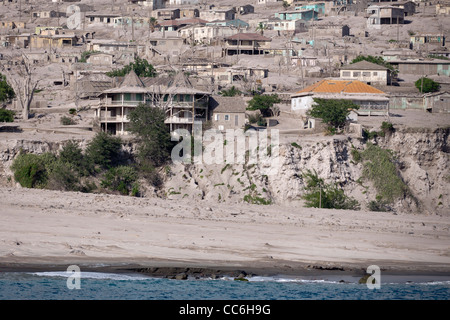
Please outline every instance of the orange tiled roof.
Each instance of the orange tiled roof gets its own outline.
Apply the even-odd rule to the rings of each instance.
[[[384,92],[362,82],[357,80],[330,80],[326,79],[320,81],[297,92],[297,93],[355,93],[362,94],[366,93],[377,94],[385,94]]]

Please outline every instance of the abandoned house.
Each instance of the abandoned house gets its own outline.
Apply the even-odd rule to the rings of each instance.
[[[227,26],[214,26],[196,25],[191,26],[187,26],[179,29],[178,31],[181,37],[189,44],[195,44],[202,43],[209,44],[213,42],[217,42],[227,37],[237,34],[239,30],[233,27]]]
[[[357,80],[342,80],[326,79],[320,81],[297,92],[291,96],[291,111],[304,114],[311,108],[314,103],[314,98],[331,99],[338,99],[349,100],[361,107],[356,111],[358,115],[386,115],[389,110],[389,98],[386,93],[362,82]]]
[[[422,76],[439,75],[450,76],[450,60],[432,59],[411,59],[407,60],[391,60],[390,64],[399,70],[399,74],[412,74]]]
[[[367,28],[381,29],[381,25],[404,24],[404,10],[401,8],[390,6],[386,6],[370,5],[366,10],[367,24]]]
[[[119,14],[99,13],[91,13],[85,15],[85,19],[88,24],[99,24],[114,27],[115,22],[115,18],[119,18],[120,16]]]
[[[206,10],[200,11],[199,17],[202,19],[209,21],[220,20],[234,20],[235,18],[235,14],[234,9],[219,9],[213,10],[215,9],[211,10]]]
[[[225,55],[244,54],[254,55],[265,54],[265,50],[270,49],[270,44],[272,39],[264,36],[258,33],[239,33],[225,38],[225,44],[224,53]]]
[[[152,17],[157,19],[158,20],[170,20],[179,19],[180,17],[180,9],[172,9],[168,8],[170,9],[160,9],[152,11],[151,16]]]
[[[431,45],[444,47],[445,45],[445,35],[441,34],[417,34],[410,36],[411,49],[415,49],[420,48],[421,45],[429,44]]]
[[[318,12],[314,10],[293,10],[291,11],[284,11],[275,13],[275,18],[278,18],[282,20],[295,20],[300,19],[306,21],[314,20],[318,20]]]
[[[340,72],[340,78],[347,80],[358,80],[362,82],[366,83],[370,85],[385,85],[390,84],[390,72],[386,67],[366,61],[362,61],[341,67]]]
[[[416,4],[412,1],[398,1],[390,3],[390,7],[391,6],[397,7],[403,9],[405,18],[407,16],[409,16],[414,15],[416,12]]]
[[[208,113],[209,93],[198,90],[183,84],[177,78],[178,74],[171,83],[167,83],[163,85],[155,83],[161,79],[155,78],[148,78],[142,81],[133,70],[123,80],[121,84],[117,87],[103,91],[100,97],[100,102],[95,111],[95,116],[99,123],[101,130],[116,135],[127,135],[129,121],[128,116],[132,110],[140,104],[145,104],[151,107],[159,107],[166,110],[166,117],[165,124],[169,127],[171,132],[177,129],[185,129],[192,132],[194,121],[207,121],[209,117]]]
[[[211,96],[209,104],[210,108],[211,116],[211,120],[214,128],[222,131],[229,129],[240,129],[244,127],[246,120],[246,109],[247,105],[243,98],[238,96],[233,97],[215,96]]]

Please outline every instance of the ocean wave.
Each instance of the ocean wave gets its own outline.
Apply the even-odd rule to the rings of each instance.
[[[114,273],[89,272],[80,272],[80,279],[91,279],[108,280],[125,281],[147,280],[151,278],[139,275],[122,274]],[[74,275],[72,273],[64,271],[59,272],[41,272],[29,273],[32,275],[43,277],[60,277],[67,278]]]
[[[245,277],[244,279],[249,281],[247,282],[268,282],[289,283],[314,283],[333,284],[337,284],[341,283],[339,281],[335,281],[320,279],[307,279],[291,278],[287,277],[267,276],[255,276],[251,277]],[[236,278],[225,277],[220,278],[220,280],[230,281],[228,280],[233,280]]]

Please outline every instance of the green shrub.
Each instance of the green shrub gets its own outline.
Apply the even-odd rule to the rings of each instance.
[[[256,114],[252,114],[248,115],[248,119],[250,124],[258,123],[262,118],[262,115],[259,113],[254,113]]]
[[[340,189],[335,183],[326,184],[323,179],[319,178],[315,171],[307,170],[302,176],[306,183],[304,197],[306,207],[326,208],[333,209],[360,210],[360,204],[353,198],[346,196],[343,189]]]
[[[0,110],[0,122],[13,122],[14,120],[14,118],[15,112],[11,110],[1,109]]]
[[[357,149],[353,148],[352,148],[351,153],[352,159],[357,163],[361,161],[361,154]]]
[[[368,203],[368,208],[370,211],[381,212],[385,212],[390,211],[390,209],[385,201],[384,202],[380,196],[378,196],[377,195],[376,200],[373,200]]]
[[[60,123],[63,125],[75,125],[76,123],[76,121],[75,120],[71,118],[66,116],[62,116],[60,119]]]
[[[86,149],[86,155],[88,163],[99,166],[102,168],[107,169],[116,164],[118,160],[122,145],[122,141],[119,137],[115,137],[103,132],[101,132],[96,134],[96,135],[92,141],[90,141]]]
[[[384,134],[384,135],[389,134],[395,131],[395,130],[392,123],[383,121],[381,127],[381,129]]]
[[[48,175],[47,166],[49,165],[48,160],[41,155],[29,154],[20,154],[13,162],[11,168],[14,173],[14,177],[17,182],[19,182],[22,187],[31,188],[43,188],[47,185]]]
[[[295,142],[292,142],[291,145],[292,146],[301,150],[303,148]]]
[[[80,184],[80,178],[78,172],[74,169],[72,165],[59,159],[60,160],[55,161],[48,173],[48,180],[46,188],[55,190],[74,191],[78,191],[81,189]]]
[[[255,196],[250,195],[252,194],[248,194],[246,195],[245,195],[243,200],[248,203],[253,204],[264,205],[268,205],[272,204],[272,201],[270,199],[266,199],[261,197]]]
[[[163,184],[163,180],[161,176],[153,164],[150,160],[145,160],[140,162],[139,161],[138,168],[139,174],[145,179],[153,186],[157,188],[160,188]],[[187,175],[186,178],[187,180]]]
[[[73,115],[76,114],[76,109],[74,108],[70,108],[69,110],[69,114]]]
[[[124,195],[129,195],[130,191],[134,186],[134,184],[137,179],[137,173],[134,167],[127,166],[120,166],[109,169],[106,173],[104,178],[101,182],[101,186],[112,190],[117,191]]]
[[[390,203],[399,198],[403,197],[409,192],[407,186],[400,177],[396,167],[394,155],[393,155],[392,151],[383,149],[381,147],[368,143],[366,150],[360,153],[363,161],[363,178],[372,181],[379,195],[383,201]]]

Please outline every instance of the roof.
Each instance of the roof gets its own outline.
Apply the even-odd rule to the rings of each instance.
[[[234,35],[233,35],[226,38],[226,40],[247,40],[266,41],[272,41],[272,39],[261,35],[262,34],[256,33],[239,33]]]
[[[120,88],[127,87],[137,87],[144,88],[145,86],[143,82],[141,80],[137,75],[134,70],[131,70],[125,77],[120,86]]]
[[[312,93],[343,94],[376,94],[385,95],[385,92],[384,92],[362,82],[357,80],[342,80],[326,79],[320,81],[297,92],[293,96],[305,93]]]
[[[358,62],[341,67],[341,70],[389,70],[386,67],[373,63],[364,60]]]
[[[210,97],[210,107],[212,112],[219,113],[225,113],[227,112],[232,113],[245,113],[246,109],[246,104],[244,100],[240,97],[233,97],[215,96]]]

